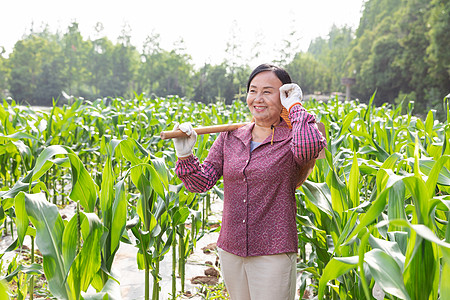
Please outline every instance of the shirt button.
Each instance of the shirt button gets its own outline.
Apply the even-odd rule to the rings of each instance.
[[[245,220],[243,220],[243,223],[245,223]]]
[[[243,180],[245,183],[246,179],[246,178],[244,178]]]
[[[245,204],[246,200],[246,199],[244,199],[243,201]]]

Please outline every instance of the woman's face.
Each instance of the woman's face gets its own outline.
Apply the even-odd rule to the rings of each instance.
[[[282,109],[282,105],[280,99],[280,94],[279,89],[282,85],[282,83],[273,71],[263,71],[255,76],[251,81],[247,97],[247,105],[256,122],[263,123],[269,126],[278,122],[280,118],[280,113]]]

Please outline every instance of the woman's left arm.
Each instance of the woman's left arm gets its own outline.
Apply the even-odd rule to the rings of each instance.
[[[317,158],[320,152],[326,145],[326,138],[322,135],[317,126],[315,117],[304,109],[301,105],[298,104],[291,107],[289,114],[289,118],[292,125],[292,132],[293,136],[291,144],[291,148],[298,163],[302,164],[307,161]]]

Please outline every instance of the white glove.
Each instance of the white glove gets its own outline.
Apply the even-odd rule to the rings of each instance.
[[[288,112],[289,112],[292,107],[296,104],[298,104],[302,105],[302,100],[303,96],[301,88],[296,84],[295,83],[291,83],[289,84],[285,84],[279,88],[280,92],[280,97],[282,105],[285,107]]]
[[[179,129],[188,135],[188,137],[184,137],[176,138],[173,139],[176,153],[177,157],[187,157],[193,154],[193,149],[196,142],[197,137],[197,133],[194,130],[191,124],[192,123],[186,122],[188,123],[184,123],[180,124],[176,123],[173,129],[173,131]]]

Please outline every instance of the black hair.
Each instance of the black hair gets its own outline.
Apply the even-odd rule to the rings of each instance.
[[[253,70],[249,77],[247,84],[247,93],[249,90],[250,84],[254,77],[258,74],[265,71],[270,71],[274,72],[278,79],[284,84],[292,83],[292,82],[291,78],[287,72],[287,71],[280,67],[274,65],[268,64],[261,64]]]

